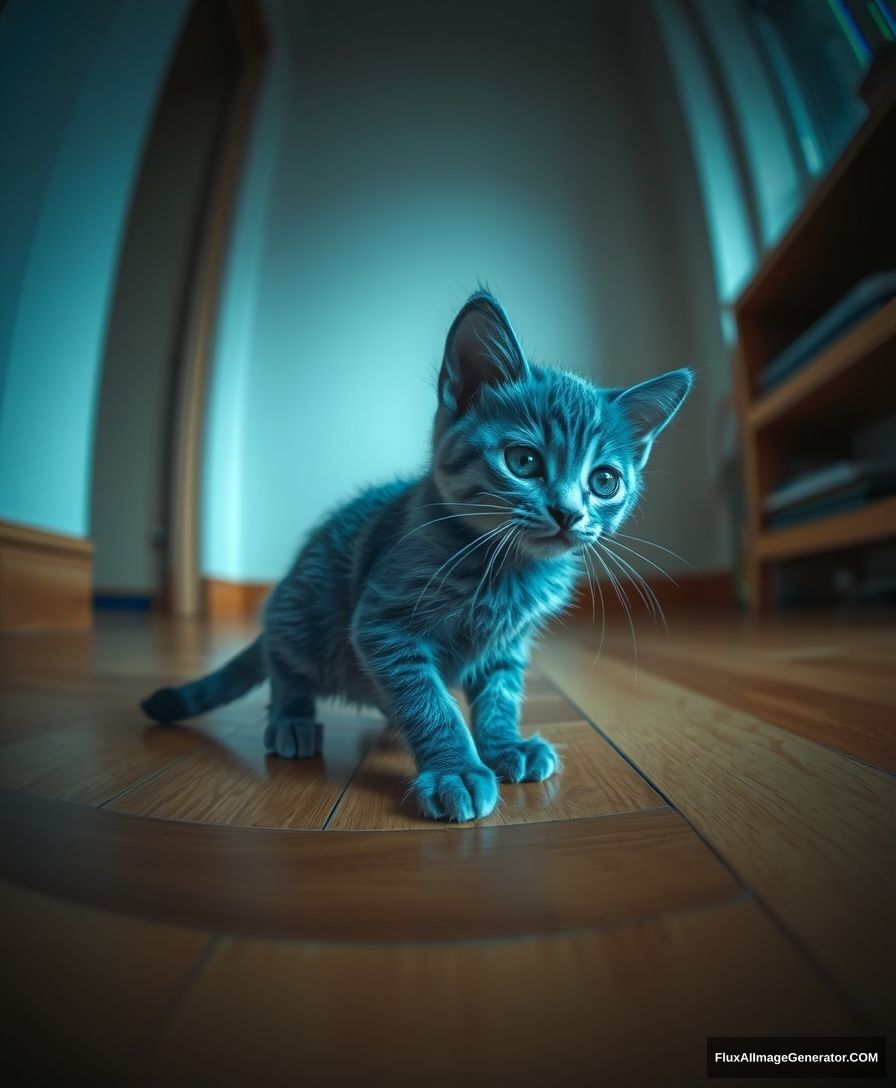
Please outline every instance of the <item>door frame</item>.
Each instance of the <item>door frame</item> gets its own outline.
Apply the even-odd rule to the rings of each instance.
[[[259,0],[227,0],[226,6],[241,56],[235,89],[232,93],[212,169],[207,200],[197,228],[196,254],[188,287],[175,381],[170,453],[169,522],[165,610],[178,616],[193,617],[202,614],[204,607],[200,575],[200,512],[202,454],[209,378],[222,284],[238,190],[269,43],[269,39]]]

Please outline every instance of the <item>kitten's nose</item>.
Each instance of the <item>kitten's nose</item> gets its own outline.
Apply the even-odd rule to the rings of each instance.
[[[581,513],[575,512],[562,507],[552,506],[548,506],[547,509],[549,513],[561,529],[568,530],[585,515]]]

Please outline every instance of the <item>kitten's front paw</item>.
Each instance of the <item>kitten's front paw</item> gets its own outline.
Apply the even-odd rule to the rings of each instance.
[[[499,798],[498,782],[493,772],[486,766],[472,763],[453,770],[424,770],[415,779],[413,787],[423,814],[429,818],[461,822],[486,817],[495,807]]]
[[[536,736],[525,740],[521,739],[481,753],[484,760],[495,772],[501,780],[512,783],[524,781],[542,781],[554,774],[560,768],[560,760],[551,744]]]
[[[266,750],[284,758],[310,758],[320,753],[322,744],[322,725],[309,719],[293,718],[281,718],[267,724],[264,735],[264,743]]]

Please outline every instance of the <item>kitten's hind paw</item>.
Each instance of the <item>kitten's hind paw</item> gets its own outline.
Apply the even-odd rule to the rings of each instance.
[[[323,728],[321,724],[310,719],[292,718],[284,718],[268,723],[264,733],[264,743],[266,750],[283,758],[310,758],[320,753],[322,746],[322,738]]]
[[[493,811],[498,801],[499,793],[497,780],[493,772],[483,765],[472,764],[452,770],[423,770],[414,781],[412,789],[425,816],[432,819],[460,822],[483,818]]]
[[[525,740],[521,739],[495,749],[481,753],[483,759],[495,772],[501,780],[512,783],[527,781],[543,781],[560,769],[560,761],[553,746],[539,737],[533,736]]]

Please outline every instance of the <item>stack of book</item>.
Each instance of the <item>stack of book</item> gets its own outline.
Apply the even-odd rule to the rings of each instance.
[[[823,349],[887,304],[896,294],[896,271],[882,271],[862,279],[828,311],[768,363],[758,376],[759,390],[767,392],[814,358]]]
[[[763,507],[768,528],[781,528],[855,509],[885,495],[896,492],[896,457],[883,459],[840,461],[806,470],[789,477],[766,496]]]

